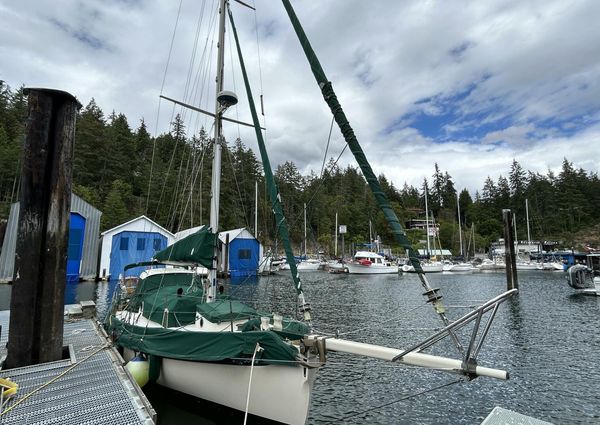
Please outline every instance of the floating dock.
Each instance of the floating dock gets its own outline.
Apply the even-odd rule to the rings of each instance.
[[[497,406],[490,413],[480,425],[553,425],[552,423],[544,421],[528,416]]]
[[[6,378],[18,384],[18,392],[0,407],[0,424],[88,424],[139,424],[148,425],[156,423],[156,413],[139,387],[124,368],[124,361],[117,351],[111,346],[108,337],[94,319],[68,319],[65,315],[63,346],[68,347],[68,358],[58,361],[18,368],[4,370],[0,369],[0,378]],[[0,311],[0,365],[6,355],[6,345],[8,337],[9,311]],[[73,310],[74,306],[67,306],[66,311]]]

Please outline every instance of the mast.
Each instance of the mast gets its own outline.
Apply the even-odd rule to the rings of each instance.
[[[255,238],[258,238],[258,181],[255,181],[255,204],[254,225],[254,234]]]
[[[514,233],[515,247],[515,251],[518,251],[518,242],[517,235],[516,218],[516,214],[513,214],[513,221]]]
[[[304,255],[305,261],[307,258],[307,228],[306,209],[306,203],[304,203]]]
[[[463,247],[462,234],[461,225],[460,206],[459,200],[459,196],[457,193],[457,201],[458,221],[459,240],[460,246],[460,254],[464,261]]]
[[[429,227],[429,221],[428,204],[428,200],[427,185],[425,185],[425,199],[426,219],[426,227],[427,247],[427,256],[429,257],[431,256],[430,252],[430,248]]]
[[[218,234],[219,222],[220,188],[222,141],[223,141],[222,130],[222,108],[217,99],[215,101],[215,112],[213,156],[211,190],[210,221],[210,227],[213,233]],[[224,46],[225,22],[225,8],[228,0],[220,0],[219,7],[219,32],[217,62],[216,87],[215,100],[223,88]],[[207,302],[213,301],[216,296],[217,264],[216,246],[215,249],[215,256],[213,260],[213,266],[209,272],[209,280],[210,284],[207,295]]]
[[[338,237],[338,214],[336,211],[335,220],[335,234],[334,251],[334,255],[337,259],[337,255]]]
[[[526,217],[527,229],[528,247],[529,252],[531,253],[530,248],[531,239],[530,234],[529,214],[528,209],[528,199],[525,200],[526,208]]]
[[[476,255],[475,244],[475,238],[474,227],[474,223],[472,223],[472,227],[471,232],[473,247],[473,257],[474,259]]]

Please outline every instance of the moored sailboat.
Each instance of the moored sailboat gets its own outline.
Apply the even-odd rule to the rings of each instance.
[[[151,378],[164,386],[251,414],[285,423],[300,424],[306,422],[313,385],[319,368],[325,364],[327,350],[349,353],[460,374],[470,379],[480,376],[508,379],[505,371],[478,366],[476,359],[498,305],[516,292],[510,291],[497,297],[452,323],[447,319],[438,290],[429,286],[420,264],[365,157],[313,52],[310,56],[312,69],[318,72],[317,80],[339,124],[400,244],[405,248],[424,288],[427,301],[432,304],[444,324],[443,329],[424,341],[407,349],[390,348],[318,335],[311,328],[311,316],[289,242],[286,223],[258,121],[228,0],[220,0],[219,49],[217,64],[217,89],[210,225],[155,254],[153,263],[172,267],[146,271],[140,277],[139,283],[130,297],[116,300],[105,324],[116,345],[121,347],[128,358],[140,353],[148,357]],[[297,307],[304,320],[283,318],[277,313],[261,312],[221,292],[217,280],[217,234],[219,223],[220,144],[222,139],[222,121],[225,110],[237,102],[234,93],[223,91],[223,59],[225,16],[227,11],[231,21],[270,197],[297,296]],[[458,359],[435,356],[422,352],[447,336],[454,341],[458,351]],[[288,1],[284,0],[284,5],[301,40],[303,48],[312,50]],[[467,349],[460,344],[457,331],[472,322],[473,328]],[[483,332],[479,332],[480,318],[488,312],[492,314]],[[209,275],[206,279],[195,271],[199,267],[209,268]]]

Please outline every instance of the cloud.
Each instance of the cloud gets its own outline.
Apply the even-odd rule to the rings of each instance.
[[[600,14],[600,3],[591,1],[568,3],[558,0],[524,2],[509,0],[463,3],[450,2],[333,0],[325,2],[293,1],[296,12],[377,175],[383,171],[400,188],[405,181],[416,186],[433,173],[434,162],[454,177],[457,187],[480,188],[486,176],[506,175],[514,157],[526,169],[542,172],[559,168],[564,157],[591,172],[599,172],[600,54],[594,41],[600,38],[600,28],[595,21]],[[85,105],[93,96],[107,115],[112,109],[126,114],[133,128],[143,116],[150,130],[165,131],[175,112],[184,113],[189,132],[212,127],[209,119],[182,110],[158,99],[160,93],[190,102],[212,111],[214,104],[214,56],[216,41],[217,3],[183,1],[175,32],[179,2],[106,1],[102,3],[27,1],[0,4],[0,78],[12,85],[46,86],[70,91]],[[292,159],[303,172],[320,169],[332,119],[282,6],[259,7],[256,14],[232,1],[232,6],[257,104],[263,95],[267,141],[273,166]],[[240,73],[230,71],[238,59],[226,52],[225,87],[237,91],[241,102],[228,113],[235,118],[250,121]],[[225,134],[231,140],[239,136],[248,146],[256,148],[252,129],[226,125]],[[338,130],[333,130],[329,156],[336,156],[345,145]],[[340,161],[354,163],[347,151]]]

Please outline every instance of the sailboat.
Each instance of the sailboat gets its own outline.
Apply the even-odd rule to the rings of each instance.
[[[303,242],[304,250],[304,257],[302,261],[296,266],[299,271],[316,271],[320,269],[321,265],[321,261],[317,259],[313,258],[308,258],[307,249],[307,222],[306,207],[306,203],[304,203],[304,244]]]
[[[430,232],[428,202],[427,185],[425,185],[425,202],[426,224],[426,233],[427,251],[427,255],[428,259],[421,262],[421,267],[425,273],[431,273],[442,272],[444,264],[439,261],[432,261],[431,258]],[[406,272],[414,273],[415,271],[414,267],[409,264],[405,264],[401,267],[401,271]],[[434,234],[434,242],[433,244],[435,248],[435,236],[436,232]]]
[[[467,273],[472,272],[473,266],[469,263],[463,261],[458,263],[453,263],[449,261],[446,261],[443,267],[443,272],[458,272]],[[460,256],[464,259],[463,245],[462,236],[462,229],[459,197],[457,193],[457,203],[458,225],[459,240],[460,252]]]
[[[311,309],[306,300],[289,241],[287,226],[265,146],[228,0],[220,0],[220,7],[216,91],[214,149],[210,224],[156,254],[148,265],[164,264],[170,267],[145,270],[132,296],[115,300],[105,323],[108,333],[127,359],[140,356],[148,361],[149,378],[164,386],[253,415],[289,424],[304,424],[308,415],[312,390],[320,367],[326,364],[328,351],[342,352],[459,374],[470,380],[479,376],[508,379],[508,372],[478,365],[477,357],[499,305],[517,291],[503,293],[451,323],[447,318],[439,290],[431,288],[403,231],[360,147],[302,29],[288,0],[283,2],[331,109],[361,167],[398,241],[404,246],[425,290],[425,296],[443,322],[443,328],[427,339],[406,349],[392,348],[319,335],[311,329]],[[220,144],[225,111],[236,103],[237,95],[223,90],[223,58],[226,13],[229,17],[237,49],[272,206],[291,270],[301,320],[286,318],[275,312],[260,312],[222,292],[217,280],[217,235],[219,224]],[[446,337],[455,343],[458,359],[424,353],[428,348]],[[469,323],[473,328],[465,346],[459,340]],[[201,266],[209,268],[207,279],[195,271]],[[481,319],[486,313],[489,321],[480,329]]]
[[[530,257],[526,259],[520,256],[517,249],[514,250],[517,251],[516,266],[517,270],[524,271],[543,270],[543,265],[536,262],[531,261],[530,256],[530,252],[531,242],[529,228],[528,203],[526,199],[526,209],[527,231],[528,238],[527,245],[527,256]],[[513,221],[514,233],[515,245],[518,245],[517,231],[516,224],[516,215],[513,215]]]

